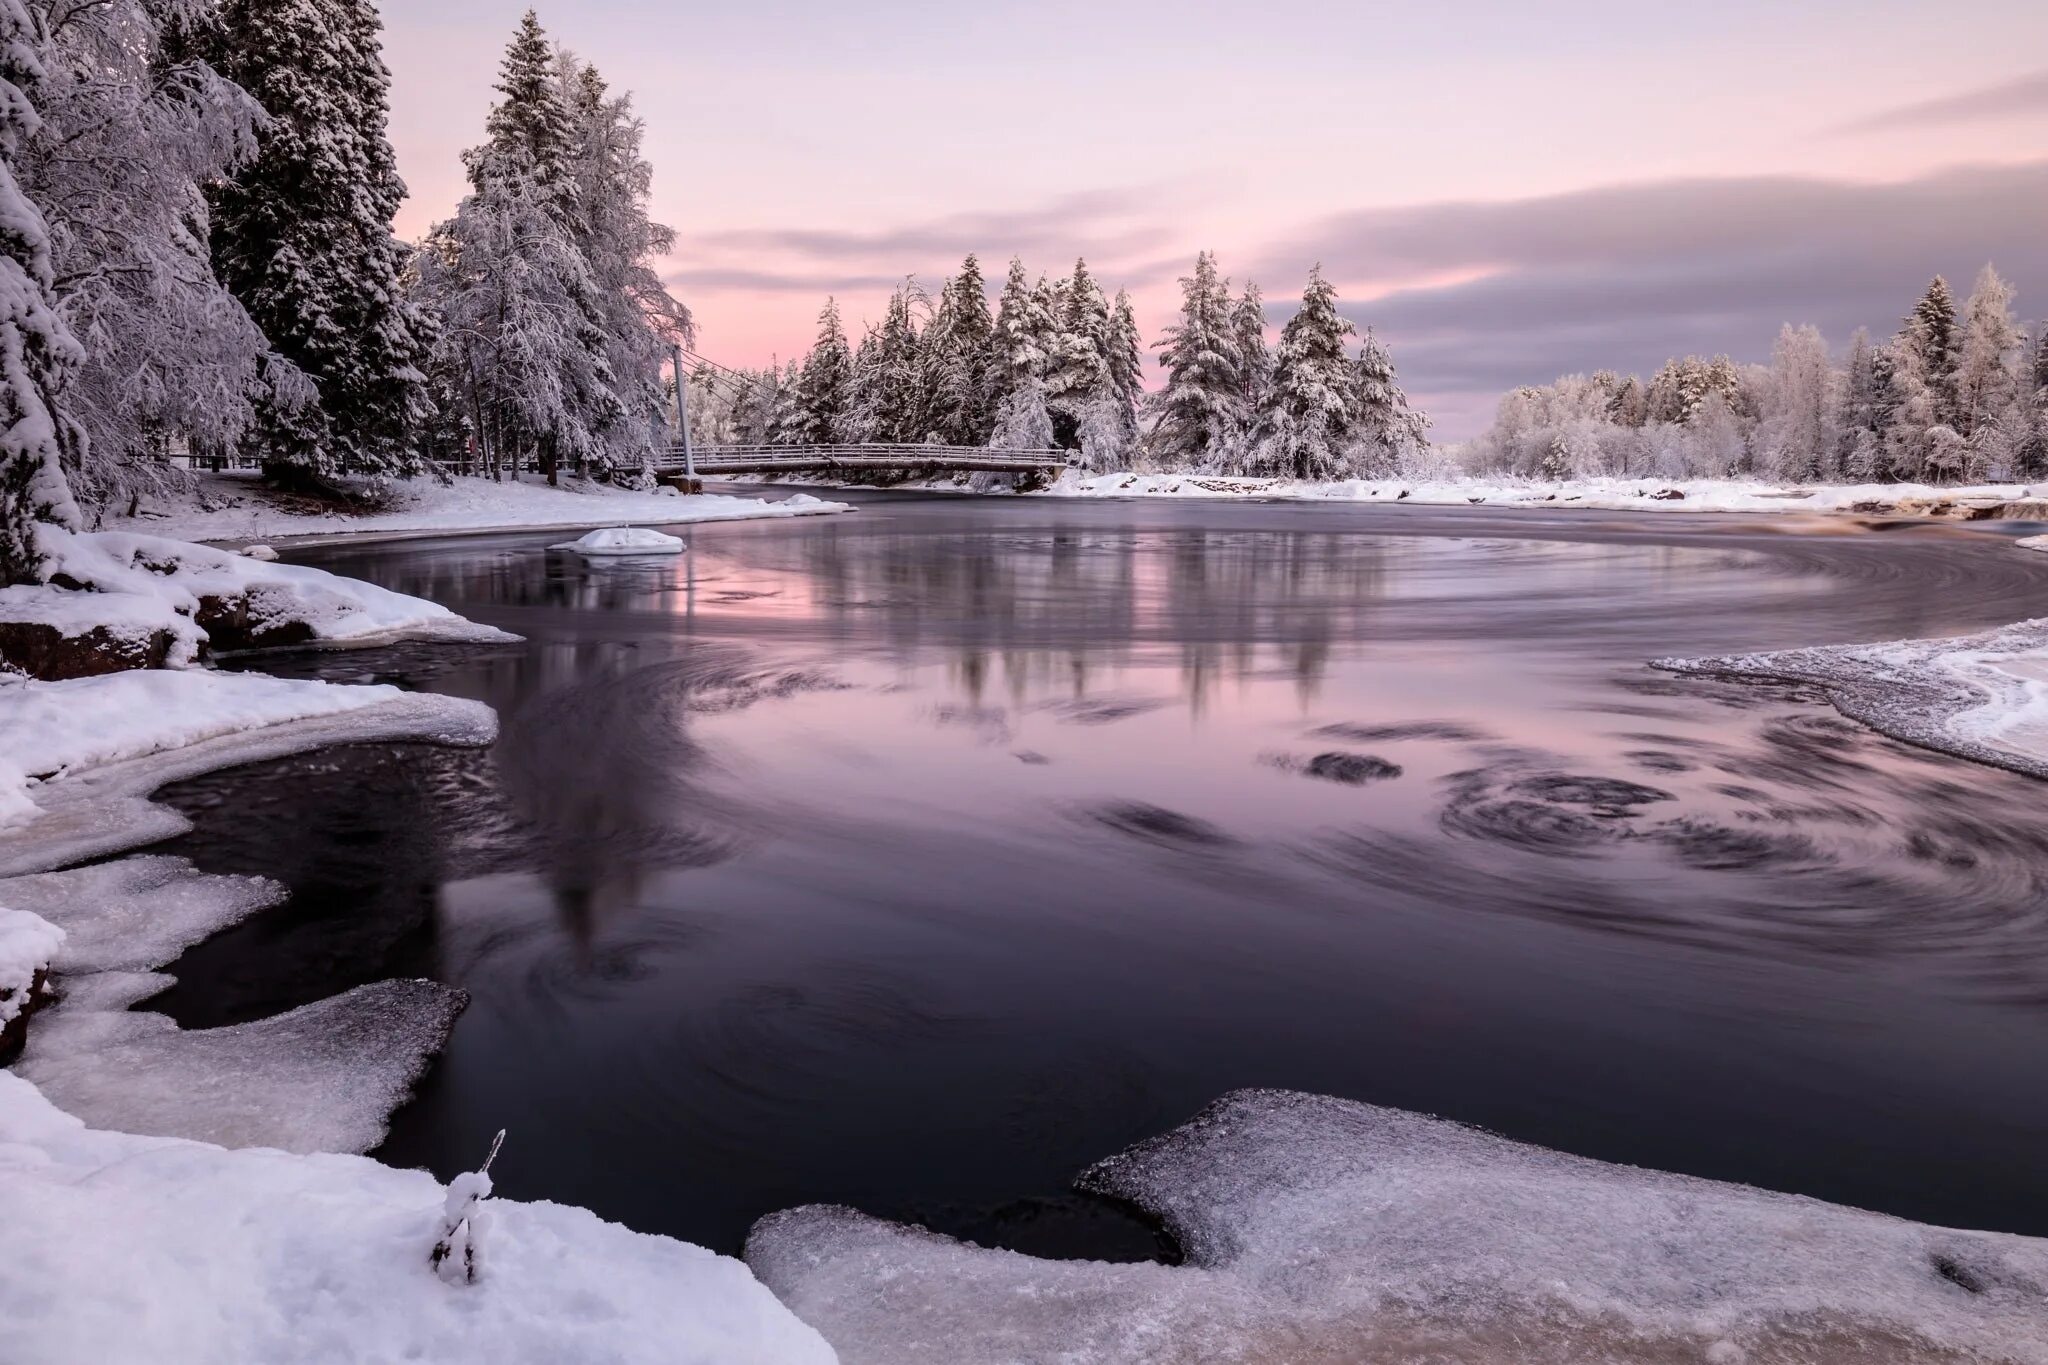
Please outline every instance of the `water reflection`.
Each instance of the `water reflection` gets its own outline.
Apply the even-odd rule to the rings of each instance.
[[[424,1098],[401,1117],[388,1154],[449,1169],[509,1123],[504,1186],[730,1248],[762,1211],[830,1199],[1038,1248],[1147,1255],[1143,1234],[1056,1196],[1077,1168],[1243,1084],[1292,1085],[1451,1115],[1591,1155],[1790,1188],[1942,1222],[2048,1232],[2048,1098],[2035,1081],[2048,1048],[2048,835],[2036,783],[1907,749],[1841,721],[1811,694],[1654,674],[1644,659],[1971,628],[2048,612],[2048,561],[1959,528],[1805,536],[1795,523],[1271,507],[1177,508],[877,501],[855,517],[696,530],[685,559],[598,565],[546,555],[543,536],[328,549],[319,560],[528,636],[520,648],[273,657],[264,667],[391,680],[490,700],[505,728],[490,756],[414,756],[425,795],[313,780],[287,764],[217,781],[247,796],[200,812],[195,857],[273,873],[279,827],[333,849],[317,808],[352,799],[376,830],[336,882],[432,907],[431,969],[476,997]],[[385,961],[329,941],[309,987]],[[333,867],[305,860],[282,875],[315,904]],[[254,940],[200,949],[263,976]]]

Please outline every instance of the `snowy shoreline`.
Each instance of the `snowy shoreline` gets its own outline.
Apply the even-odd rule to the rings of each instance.
[[[499,482],[467,477],[445,485],[425,477],[401,482],[393,496],[398,506],[351,516],[331,508],[309,513],[266,497],[255,475],[200,475],[195,493],[211,507],[183,500],[133,516],[109,519],[107,528],[213,544],[264,542],[279,544],[348,543],[522,531],[567,531],[614,525],[687,525],[840,513],[854,508],[801,493],[775,500],[726,494],[642,493],[595,484],[556,487],[522,480]]]

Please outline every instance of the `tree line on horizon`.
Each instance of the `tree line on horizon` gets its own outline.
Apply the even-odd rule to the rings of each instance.
[[[2048,478],[2048,323],[2029,337],[2013,316],[2013,288],[1988,264],[1959,313],[1947,280],[1937,275],[1890,339],[1879,343],[1859,328],[1838,362],[1818,327],[1784,325],[1768,365],[1738,365],[1726,356],[1673,358],[1647,381],[1609,371],[1564,377],[1549,385],[1518,388],[1504,397],[1490,429],[1456,454],[1466,472],[1555,479],[1583,477],[1753,478],[1785,484],[1910,482],[1953,483]]]
[[[1411,407],[1396,381],[1390,353],[1369,330],[1349,353],[1355,326],[1337,312],[1335,291],[1315,268],[1299,308],[1271,347],[1261,290],[1251,282],[1234,298],[1211,253],[1203,252],[1181,285],[1182,309],[1156,345],[1165,383],[1153,393],[1144,389],[1142,340],[1127,290],[1109,300],[1081,258],[1065,279],[1033,278],[1015,257],[992,313],[978,259],[971,253],[933,297],[909,277],[891,295],[881,323],[865,327],[858,345],[850,344],[836,299],[824,304],[816,342],[804,356],[760,369],[700,375],[692,387],[692,436],[716,444],[773,445],[873,442],[1073,450],[1091,470],[1137,469],[1310,478],[1367,477],[1392,472],[1426,445],[1427,418]]]

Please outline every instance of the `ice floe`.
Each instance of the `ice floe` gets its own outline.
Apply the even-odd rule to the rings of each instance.
[[[663,555],[684,553],[687,547],[682,539],[649,529],[619,526],[593,530],[576,540],[550,546],[552,550],[592,556]]]
[[[1422,1115],[1289,1091],[1234,1091],[1184,1126],[1086,1171],[1080,1187],[1129,1202],[1162,1220],[1186,1254],[1184,1266],[1048,1261],[973,1245],[826,1205],[764,1218],[750,1237],[746,1257],[765,1283],[836,1346],[847,1365],[962,1365],[1029,1360],[1089,1365],[1182,1362],[1447,1362],[1534,1365],[1691,1361],[1759,1365],[2048,1360],[2048,1242],[2007,1235],[1948,1231],[1800,1197],[1575,1158]]]

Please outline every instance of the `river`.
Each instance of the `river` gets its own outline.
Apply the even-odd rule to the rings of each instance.
[[[2048,1235],[2048,819],[2038,782],[1893,743],[1840,718],[1813,693],[1658,674],[1648,658],[1955,633],[2048,614],[2048,558],[2012,549],[2005,528],[1683,514],[983,499],[880,493],[851,515],[696,528],[681,559],[587,562],[546,552],[557,532],[311,547],[289,557],[436,600],[528,643],[257,656],[237,666],[428,689],[489,701],[504,729],[488,753],[366,745],[220,773],[168,791],[197,827],[170,847],[209,869],[277,876],[293,901],[189,951],[155,1007],[194,1027],[258,1017],[390,975],[433,975],[471,993],[448,1050],[378,1155],[446,1174],[473,1166],[502,1126],[497,1186],[732,1252],[761,1213],[829,1201],[1036,1253],[1134,1259],[1163,1252],[1149,1227],[1065,1189],[1081,1166],[1179,1122],[1230,1087],[1281,1085],[1440,1114],[1582,1155],[1788,1190],[1938,1223]]]

